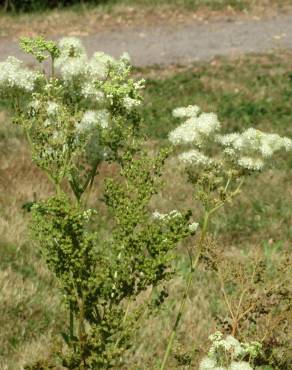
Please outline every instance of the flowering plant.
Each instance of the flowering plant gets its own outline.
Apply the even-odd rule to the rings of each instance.
[[[199,367],[199,370],[211,370],[215,369],[228,370],[252,370],[252,367],[250,365],[253,361],[253,359],[257,357],[261,351],[261,344],[257,342],[245,343],[241,343],[236,339],[233,336],[229,335],[225,338],[223,338],[223,334],[221,332],[217,332],[212,335],[209,338],[212,344],[207,357],[202,360]],[[248,357],[248,362],[241,359]]]
[[[153,157],[147,154],[143,137],[140,133],[140,118],[137,109],[141,101],[140,91],[144,84],[143,79],[137,82],[130,78],[131,68],[127,54],[116,60],[103,53],[97,52],[89,59],[81,42],[73,37],[60,40],[59,44],[39,37],[35,39],[23,38],[20,45],[26,52],[32,54],[40,64],[50,58],[51,71],[26,69],[18,59],[10,58],[0,64],[0,93],[2,99],[7,100],[13,112],[14,122],[23,128],[28,140],[34,162],[47,176],[54,188],[54,195],[47,199],[36,202],[31,208],[32,214],[31,228],[49,268],[55,275],[69,311],[68,329],[62,333],[64,341],[53,350],[57,360],[49,353],[49,358],[27,368],[40,368],[60,365],[69,369],[115,368],[123,363],[123,353],[133,345],[133,336],[140,323],[139,318],[153,314],[163,302],[166,295],[162,284],[173,276],[173,251],[177,243],[195,232],[190,220],[191,212],[176,213],[160,219],[154,218],[148,204],[161,185],[160,175],[169,151],[163,149]],[[110,167],[114,174],[109,178],[104,179],[102,198],[97,204],[89,197],[96,177],[103,181],[100,171],[101,165]],[[106,238],[99,225],[103,219],[100,209],[107,207],[108,229]]]
[[[142,318],[154,314],[164,302],[167,293],[164,283],[172,278],[175,272],[173,263],[175,246],[181,241],[192,235],[198,235],[194,250],[188,249],[190,268],[186,286],[160,369],[166,368],[192,282],[195,269],[203,262],[217,275],[232,321],[230,332],[226,337],[220,332],[210,337],[212,345],[208,355],[200,362],[199,369],[250,369],[264,352],[262,343],[241,341],[237,339],[247,318],[258,309],[265,309],[264,314],[270,313],[268,306],[253,304],[257,297],[251,295],[254,290],[244,286],[236,306],[231,305],[224,284],[235,275],[222,276],[209,225],[215,213],[238,195],[246,178],[265,169],[270,164],[274,154],[282,149],[289,151],[292,147],[292,140],[250,128],[242,133],[221,134],[221,123],[215,113],[202,113],[197,106],[175,109],[173,115],[186,120],[168,135],[173,149],[161,149],[153,156],[147,152],[144,138],[140,131],[141,123],[138,107],[142,100],[140,92],[144,85],[144,80],[135,81],[130,77],[131,69],[129,57],[125,54],[117,60],[99,51],[89,58],[81,42],[74,38],[66,38],[57,43],[39,37],[34,39],[25,38],[20,42],[23,50],[33,55],[41,65],[40,69],[30,70],[22,66],[22,62],[11,57],[0,64],[0,97],[10,104],[14,120],[25,132],[34,162],[47,176],[53,186],[53,195],[32,205],[31,229],[49,269],[56,277],[68,311],[68,326],[62,333],[63,341],[58,340],[46,359],[42,359],[36,364],[28,364],[27,369],[65,368],[70,369],[122,368],[125,351],[134,346],[134,337]],[[175,152],[180,168],[185,172],[203,211],[199,224],[191,220],[192,212],[173,210],[165,214],[151,208],[151,200],[161,187],[162,169],[171,152]],[[92,190],[96,180],[103,184],[101,194],[93,197]],[[270,293],[288,295],[277,287],[263,293],[267,299]],[[104,180],[101,172],[105,167],[113,173]],[[255,275],[262,276],[255,268],[251,284],[255,284]]]
[[[182,315],[185,303],[188,297],[193,278],[193,274],[200,262],[205,262],[206,267],[215,272],[219,279],[232,323],[231,330],[232,335],[224,341],[220,333],[211,338],[214,342],[208,357],[201,362],[200,369],[230,369],[251,369],[249,362],[238,362],[240,356],[230,357],[220,354],[226,343],[239,343],[234,337],[241,328],[242,321],[246,320],[249,314],[261,309],[256,301],[259,299],[253,295],[253,291],[246,282],[242,284],[241,274],[232,273],[230,267],[235,261],[227,262],[225,268],[225,279],[219,271],[220,262],[220,251],[216,249],[216,242],[209,233],[210,220],[225,204],[231,202],[240,192],[246,178],[262,171],[272,163],[272,159],[275,153],[281,150],[292,151],[292,140],[274,133],[265,133],[253,128],[248,129],[242,133],[221,134],[222,126],[215,113],[203,113],[197,105],[173,109],[173,116],[186,121],[169,133],[169,140],[178,151],[177,158],[183,170],[187,173],[188,179],[194,189],[195,199],[200,202],[203,212],[199,238],[195,250],[188,249],[188,254],[190,258],[190,270],[185,290],[167,347],[161,369],[165,369]],[[233,279],[233,283],[243,287],[237,303],[237,307],[233,308],[229,301],[224,279],[228,280]],[[256,284],[254,277],[260,273],[256,264],[252,277],[253,290]],[[283,289],[282,285],[276,285],[269,290],[270,294]],[[265,312],[267,316],[279,301],[275,300]],[[282,300],[286,301],[287,294],[282,295]],[[181,149],[187,147],[187,150]]]

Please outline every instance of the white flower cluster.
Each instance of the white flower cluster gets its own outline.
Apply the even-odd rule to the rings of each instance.
[[[59,71],[64,80],[70,81],[75,78],[83,76],[85,80],[84,91],[89,95],[93,95],[89,92],[94,88],[94,81],[99,80],[105,80],[107,76],[110,65],[119,65],[122,67],[126,67],[129,62],[129,58],[127,55],[123,54],[119,60],[116,60],[110,56],[102,52],[95,52],[91,58],[88,57],[84,47],[79,39],[72,37],[68,37],[66,38],[62,38],[59,43],[59,47],[61,52],[60,56],[55,60],[55,66]]]
[[[189,229],[193,234],[199,227],[199,223],[195,222],[193,222],[193,223],[189,225]]]
[[[211,347],[209,351],[208,356],[204,357],[200,363],[199,370],[253,370],[252,366],[248,362],[240,360],[247,354],[251,357],[255,357],[259,353],[261,349],[261,345],[257,342],[247,343],[241,343],[236,339],[233,336],[229,335],[225,338],[224,338],[222,333],[217,332],[209,337],[212,343]],[[224,362],[224,366],[220,365]],[[226,366],[226,360],[228,363]]]
[[[168,213],[164,214],[163,214],[157,211],[153,212],[152,216],[153,218],[153,219],[161,221],[164,220],[170,220],[177,217],[182,217],[182,215],[179,211],[175,210],[173,210]],[[194,223],[189,224],[188,229],[189,227],[190,232],[194,233],[198,228],[199,226],[200,225],[196,222],[192,222]]]
[[[282,137],[277,134],[269,134],[253,128],[250,128],[240,134],[238,133],[234,133],[226,135],[218,135],[216,139],[225,149],[226,154],[237,159],[238,165],[249,170],[261,170],[264,166],[266,159],[272,157],[274,153],[282,149],[288,151],[292,149],[292,140],[286,137]]]
[[[60,73],[61,75],[65,81],[70,81],[76,77],[80,77],[80,76],[84,75],[85,71],[86,61],[87,63],[86,56],[74,57],[62,60],[62,64],[58,59],[56,62],[56,67],[60,69]]]
[[[251,366],[248,363],[244,361],[236,362],[232,362],[228,368],[226,367],[221,366],[217,366],[216,361],[215,361],[210,358],[207,357],[203,359],[200,364],[199,370],[253,370]]]
[[[203,113],[199,114],[200,109],[196,106],[189,106],[186,108],[178,108],[173,111],[173,115],[176,117],[187,117],[188,119],[182,124],[174,130],[170,132],[169,136],[169,140],[175,145],[183,144],[187,144],[191,143],[199,147],[206,141],[206,139],[210,138],[219,131],[221,126],[216,114],[212,113]]]
[[[188,118],[185,122],[169,133],[169,140],[175,145],[187,144],[194,145],[196,149],[192,149],[179,155],[179,160],[186,165],[196,165],[208,166],[216,162],[215,159],[210,158],[197,149],[204,149],[208,143],[212,142],[223,147],[223,154],[230,158],[236,166],[253,171],[258,171],[263,168],[267,159],[273,156],[274,153],[283,149],[287,151],[292,150],[292,140],[286,137],[282,137],[277,134],[273,134],[265,133],[253,128],[248,129],[242,133],[233,133],[225,135],[220,135],[219,133],[221,126],[215,113],[200,113],[200,108],[194,104],[189,106],[177,108],[173,111],[173,117]]]
[[[26,92],[32,92],[34,88],[36,80],[39,76],[38,73],[22,67],[22,62],[14,57],[8,57],[6,61],[0,63],[0,88],[15,88],[20,89]]]
[[[86,82],[85,81],[81,88],[81,93],[84,98],[91,99],[95,101],[96,102],[102,102],[104,99],[104,93],[100,90],[97,89],[94,83],[95,82],[89,81]]]
[[[88,72],[91,77],[95,79],[101,79],[101,80],[105,79],[108,72],[108,67],[110,64],[114,64],[115,62],[114,58],[102,52],[95,52],[92,57],[88,64],[87,69]]]
[[[89,131],[93,128],[98,126],[105,129],[109,126],[109,120],[110,116],[109,112],[105,109],[100,109],[102,110],[92,111],[94,110],[89,110],[84,113],[82,118],[80,122],[76,125],[77,132],[82,133]]]
[[[145,87],[145,79],[142,79],[136,82],[134,82],[134,86],[136,90],[143,90]]]
[[[141,103],[141,101],[137,99],[129,98],[131,97],[127,96],[123,99],[124,105],[124,106],[127,110],[131,110],[132,108],[140,105]]]
[[[47,112],[48,116],[54,116],[58,113],[59,109],[59,105],[56,102],[50,101],[47,104]]]
[[[188,117],[188,118],[197,116],[199,114],[200,110],[200,109],[198,106],[194,105],[190,105],[187,107],[180,107],[173,110],[173,116],[179,118],[181,118]]]
[[[168,220],[175,217],[182,217],[182,215],[179,211],[175,210],[172,210],[172,211],[166,214],[163,214],[157,211],[154,211],[152,215],[153,218],[157,220]]]
[[[81,75],[84,71],[84,67],[86,66],[87,58],[86,52],[80,40],[76,38],[72,37],[62,38],[59,42],[59,48],[61,52],[59,57],[55,61],[55,67],[60,70],[61,75],[65,80],[69,80],[76,76]]]
[[[78,57],[86,54],[85,49],[81,42],[78,38],[72,37],[63,37],[59,42],[59,47],[61,51],[61,57],[66,58],[74,57]]]
[[[244,350],[239,341],[233,337],[234,336],[228,335],[224,340],[222,333],[218,332],[214,333],[216,334],[210,336],[209,338],[212,342],[212,345],[210,349],[209,354],[211,357],[215,357],[218,350],[218,349],[222,349],[230,355],[232,359],[237,358],[244,353]]]
[[[90,209],[85,210],[82,214],[79,215],[79,218],[81,218],[85,221],[88,222],[92,216],[97,214],[97,211],[94,209],[88,208]]]
[[[72,37],[61,39],[59,43],[60,55],[55,61],[55,66],[59,72],[65,83],[69,84],[74,83],[73,90],[78,86],[78,93],[85,98],[95,102],[104,102],[106,98],[112,104],[112,95],[111,91],[107,92],[102,91],[101,86],[107,79],[111,70],[115,70],[116,74],[123,76],[129,71],[130,65],[130,57],[126,52],[117,60],[110,56],[102,52],[95,52],[91,58],[88,57],[84,48],[80,40]],[[125,108],[129,111],[140,104],[140,100],[130,97],[126,91],[122,102]],[[134,83],[134,87],[137,91],[144,88],[144,80]]]
[[[187,165],[191,165],[192,164],[197,165],[201,165],[206,166],[212,164],[214,161],[210,158],[205,155],[201,152],[195,149],[192,149],[192,150],[185,152],[179,155],[179,157],[178,157],[181,162]]]
[[[28,103],[28,112],[32,117],[35,116],[36,112],[37,114],[38,112],[41,107],[41,102],[37,99],[33,99],[32,101]]]

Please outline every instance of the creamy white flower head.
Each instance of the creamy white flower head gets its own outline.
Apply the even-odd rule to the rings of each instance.
[[[271,157],[274,153],[275,152],[284,149],[288,151],[292,149],[292,140],[286,137],[282,137],[277,134],[269,134],[263,133],[262,136],[261,141],[261,145],[260,150],[264,158],[265,157]]]
[[[208,338],[211,342],[216,342],[221,341],[222,338],[223,340],[223,335],[220,331],[216,331],[215,333],[210,335]]]
[[[104,110],[95,111],[89,110],[85,112],[81,120],[76,126],[77,131],[81,132],[85,132],[90,130],[94,128],[95,127],[99,126],[103,128],[107,128],[109,124],[109,113],[107,110],[103,109]]]
[[[248,157],[253,157],[260,156],[264,158],[269,158],[276,152],[282,149],[287,151],[292,150],[292,140],[286,137],[282,137],[277,134],[271,134],[262,132],[253,128],[249,128],[241,134],[236,133],[225,135],[218,135],[215,140],[222,145],[233,149],[235,154],[242,155]]]
[[[81,76],[86,74],[87,62],[87,61],[86,57],[80,56],[82,57],[74,58],[70,58],[67,60],[59,64],[56,66],[60,69],[60,73],[64,80],[72,80],[73,78]]]
[[[204,357],[200,363],[199,368],[199,370],[214,370],[216,367],[216,361],[208,357]]]
[[[169,212],[168,217],[172,218],[175,217],[180,217],[182,216],[180,212],[176,210],[173,210]]]
[[[87,71],[90,77],[94,79],[102,80],[106,78],[109,68],[110,65],[115,62],[114,58],[102,52],[97,52],[95,53],[94,53],[87,66]]]
[[[141,101],[140,100],[131,98],[127,96],[123,100],[124,107],[128,110],[130,110],[135,107],[139,106],[141,103]]]
[[[228,147],[224,149],[223,152],[225,154],[230,157],[236,157],[236,151],[232,148]]]
[[[63,37],[59,42],[59,46],[61,53],[61,58],[70,58],[79,57],[86,54],[85,48],[82,44],[80,39],[73,37]]]
[[[237,162],[240,167],[253,171],[258,171],[262,170],[264,166],[264,162],[263,160],[259,158],[256,158],[244,156],[239,158],[238,158]]]
[[[230,145],[231,145],[237,140],[240,138],[240,134],[238,133],[230,133],[232,134],[220,135],[216,135],[215,139],[216,139],[217,142],[225,146]]]
[[[243,145],[251,147],[251,148],[259,146],[261,141],[262,136],[262,132],[259,130],[253,128],[249,128],[243,132],[241,136],[243,140]]]
[[[200,111],[200,109],[198,106],[194,105],[190,105],[186,107],[181,107],[174,109],[172,113],[174,117],[182,118],[184,117],[188,117],[188,118],[192,117],[196,117]]]
[[[282,140],[283,147],[284,147],[287,152],[292,150],[292,141],[291,139],[287,137],[283,137]]]
[[[16,58],[12,57],[8,57],[6,61],[0,63],[0,87],[13,88],[18,88],[27,92],[32,92],[34,88],[37,77],[38,78],[39,74],[26,68],[22,68],[22,62]]]
[[[199,136],[197,131],[192,123],[187,121],[179,126],[175,129],[169,133],[169,140],[175,145],[192,143],[193,142],[198,142],[199,140]]]
[[[130,63],[131,59],[131,58],[128,52],[123,52],[123,53],[120,57],[120,59],[126,61],[124,62]]]
[[[212,344],[209,351],[209,356],[216,358],[217,354],[217,351],[220,350],[224,349],[225,351],[229,351],[232,355],[235,351],[234,347],[239,343],[236,339],[230,336],[229,336],[225,339],[224,340],[223,335],[221,332],[217,331],[212,335],[209,336],[209,340],[213,343]]]
[[[193,222],[193,223],[189,225],[189,229],[191,232],[195,232],[198,228],[199,227],[199,223],[195,222]]]
[[[180,161],[187,165],[202,165],[204,166],[209,165],[213,163],[213,160],[205,155],[199,151],[195,149],[192,149],[192,150],[185,152],[179,155],[178,157]]]
[[[110,115],[108,111],[105,109],[101,109],[96,112],[96,117],[98,125],[103,128],[103,129],[108,128],[109,124]]]
[[[76,125],[77,131],[84,132],[89,130],[95,125],[97,120],[96,113],[95,111],[86,111],[83,116],[80,122]]]
[[[164,214],[163,214],[157,211],[154,211],[152,214],[153,219],[160,220],[164,220],[182,216],[180,212],[176,210],[173,210],[168,213]]]
[[[167,215],[168,214],[163,214],[157,211],[154,211],[152,214],[153,219],[159,220],[163,220]]]
[[[240,361],[242,362],[232,362],[229,369],[232,370],[253,370],[253,369],[250,365],[250,364],[244,361]]]
[[[221,343],[225,350],[226,350],[229,352],[231,352],[233,357],[236,358],[241,354],[244,352],[243,348],[240,343],[237,339],[230,335],[228,335]]]
[[[62,77],[66,80],[70,80],[77,76],[84,75],[86,69],[87,61],[87,57],[85,49],[79,39],[72,37],[64,37],[59,42],[59,46],[61,53],[59,57],[55,61],[55,67],[59,70]]]
[[[183,144],[193,143],[198,146],[201,146],[204,141],[208,138],[214,135],[219,131],[221,126],[216,114],[212,113],[203,113],[198,116],[193,116],[185,122],[172,131],[171,131],[169,135],[169,139],[174,145]]]
[[[31,101],[28,105],[28,112],[29,112],[31,116],[33,116],[38,112],[41,107],[41,102],[39,100],[35,99]]]
[[[201,115],[196,118],[190,118],[190,120],[194,121],[198,131],[202,134],[207,135],[211,135],[209,134],[214,133],[220,130],[221,126],[221,125],[216,114],[214,113],[202,113]]]
[[[134,86],[135,90],[141,90],[145,88],[145,79],[142,79],[136,82],[134,82]]]
[[[57,114],[59,109],[59,105],[56,102],[50,101],[47,104],[47,113],[49,116],[53,116]]]
[[[104,93],[100,90],[97,89],[93,81],[86,81],[81,88],[81,94],[86,98],[92,99],[98,102],[100,102],[104,100]]]

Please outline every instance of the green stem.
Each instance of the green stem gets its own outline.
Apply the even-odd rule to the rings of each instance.
[[[83,188],[83,193],[85,192],[88,186],[89,186],[85,199],[84,204],[87,208],[87,205],[89,200],[93,185],[97,173],[97,169],[99,162],[100,161],[96,161],[94,164],[87,182],[85,185],[84,190]]]
[[[173,342],[175,338],[177,330],[178,327],[182,316],[185,304],[187,299],[193,276],[192,271],[189,275],[187,285],[180,305],[172,331],[169,340],[167,347],[160,370],[166,369],[165,368],[166,364],[172,348]]]
[[[31,137],[28,129],[25,130],[25,131],[28,142],[30,147],[31,151],[33,150],[33,145]]]
[[[221,203],[212,209],[205,212],[204,221],[203,220],[202,230],[200,238],[198,245],[198,252],[194,263],[191,263],[191,267],[190,272],[184,294],[183,295],[179,310],[171,333],[167,347],[160,370],[164,370],[173,345],[174,340],[176,335],[178,326],[180,322],[186,301],[187,300],[192,281],[193,277],[193,273],[197,266],[199,262],[203,248],[208,226],[209,220],[211,215],[221,208],[224,204],[226,200],[230,200],[238,194],[243,183],[243,178],[239,184],[237,188],[227,197],[225,201]],[[228,179],[225,189],[226,192],[231,180]]]
[[[70,339],[73,340],[74,334],[74,315],[73,310],[72,303],[70,303],[69,312],[69,325]]]
[[[130,298],[127,303],[127,304],[124,316],[122,322],[124,325],[126,321],[129,313],[130,306],[131,300],[130,302]],[[115,349],[116,349],[120,341],[120,338],[118,338],[115,343],[114,348]]]
[[[204,218],[203,226],[202,227],[202,231],[199,242],[198,252],[195,261],[191,265],[190,272],[188,278],[187,283],[180,305],[172,331],[169,339],[167,347],[160,370],[164,370],[169,356],[171,352],[173,344],[177,331],[184,309],[189,293],[193,278],[193,274],[199,262],[201,255],[205,238],[207,233],[207,229],[209,220],[209,212],[206,212]]]
[[[222,202],[211,210],[209,213],[209,215],[213,214],[214,213],[218,210],[223,207],[226,202],[227,201],[232,200],[240,191],[242,185],[244,181],[244,179],[242,179],[239,184],[237,188],[231,193],[230,194],[226,199],[226,200]]]
[[[53,56],[51,54],[51,76],[54,80],[55,76],[55,68],[54,61],[55,61]]]
[[[127,303],[126,310],[122,321],[123,325],[126,321],[129,313],[130,306],[130,302],[131,304],[130,298]]]

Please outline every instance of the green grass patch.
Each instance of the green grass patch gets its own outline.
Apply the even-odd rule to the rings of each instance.
[[[0,342],[0,368],[9,362],[9,358],[19,351],[20,347],[34,340],[52,330],[61,329],[61,324],[63,320],[62,310],[58,309],[59,295],[52,277],[46,270],[46,268],[38,255],[30,245],[15,245],[7,243],[0,243],[0,288],[1,292],[0,313],[0,323],[1,327]]]
[[[156,7],[163,6],[168,5],[166,6],[178,7],[187,9],[192,10],[196,10],[202,6],[210,8],[214,10],[221,10],[227,7],[232,7],[237,10],[242,10],[247,8],[251,5],[251,1],[247,0],[110,0],[104,3],[107,4],[112,4],[116,5],[116,4],[132,6]]]
[[[194,104],[199,106],[205,111],[213,111],[217,113],[226,131],[243,130],[251,126],[261,129],[279,132],[279,134],[292,135],[291,121],[292,117],[291,109],[292,87],[292,70],[291,55],[281,55],[276,56],[270,55],[264,56],[249,56],[234,60],[229,60],[225,58],[219,58],[210,63],[202,63],[186,70],[160,77],[164,72],[158,68],[155,72],[155,77],[147,78],[147,86],[145,94],[145,102],[142,113],[144,118],[146,130],[150,137],[157,139],[163,139],[167,137],[168,132],[178,124],[178,120],[172,117],[171,112],[176,107]]]

